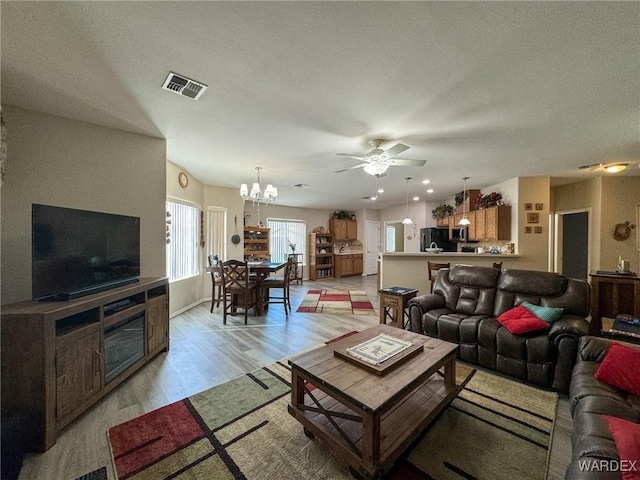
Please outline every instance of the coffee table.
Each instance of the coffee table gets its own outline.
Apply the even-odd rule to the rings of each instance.
[[[339,457],[349,465],[354,476],[375,479],[380,478],[434,418],[456,396],[455,365],[457,345],[386,325],[378,325],[315,350],[293,357],[289,361],[292,371],[292,384],[291,403],[288,407],[289,413],[301,423],[308,437],[317,437],[335,451]],[[422,351],[405,359],[381,375],[334,355],[335,350],[359,344],[380,334],[385,334],[424,346]],[[436,373],[442,368],[443,374]]]

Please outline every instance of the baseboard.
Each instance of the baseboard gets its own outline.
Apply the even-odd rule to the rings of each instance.
[[[176,311],[176,312],[171,313],[169,317],[170,319],[183,313],[201,304],[202,303],[209,302],[211,301],[211,297],[206,297],[208,298],[201,299]]]

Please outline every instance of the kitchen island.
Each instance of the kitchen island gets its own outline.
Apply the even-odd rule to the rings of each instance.
[[[428,261],[442,263],[474,265],[492,267],[494,263],[503,263],[502,269],[511,268],[519,268],[518,263],[522,256],[515,254],[465,253],[451,252],[429,253],[419,252],[395,252],[381,254],[379,285],[383,288],[398,286],[417,288],[420,294],[426,294],[430,292],[430,286],[428,278],[427,265]]]

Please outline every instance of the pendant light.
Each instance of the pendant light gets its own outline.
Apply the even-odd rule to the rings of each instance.
[[[413,224],[413,222],[408,213],[409,197],[409,181],[413,177],[407,177],[406,179],[405,177],[406,183],[406,215],[404,219],[402,220],[402,224],[406,225]]]
[[[467,196],[466,189],[466,180],[470,177],[463,177],[464,186],[463,187],[463,216],[459,222],[459,225],[463,226],[467,226],[471,223],[469,219],[467,218],[466,209],[466,194]]]

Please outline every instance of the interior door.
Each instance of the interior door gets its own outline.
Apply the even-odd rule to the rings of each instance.
[[[367,221],[366,226],[365,264],[364,275],[375,275],[377,272],[377,266],[378,254],[380,250],[380,223],[376,221]]]
[[[587,280],[588,270],[588,212],[562,214],[562,272],[564,276],[578,279]]]

